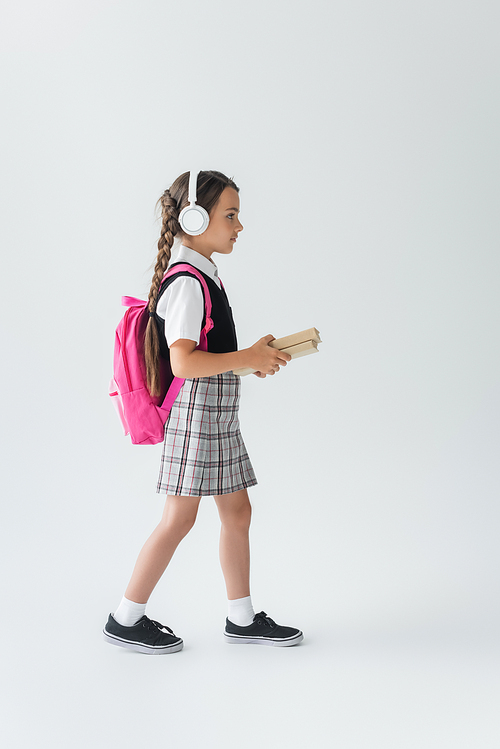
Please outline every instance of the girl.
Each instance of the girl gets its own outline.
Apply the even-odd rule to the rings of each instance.
[[[147,601],[181,541],[194,524],[201,496],[214,496],[221,520],[220,559],[228,596],[228,613],[224,634],[227,643],[252,643],[277,646],[295,645],[303,639],[301,630],[278,625],[263,611],[255,615],[249,589],[249,531],[251,508],[247,488],[258,484],[241,435],[238,418],[240,379],[232,370],[250,366],[258,377],[275,374],[292,357],[269,346],[273,335],[266,335],[249,348],[238,351],[235,326],[227,296],[219,279],[217,267],[211,257],[213,253],[230,254],[243,227],[239,219],[239,189],[233,181],[217,171],[201,171],[194,180],[196,191],[195,203],[207,211],[208,227],[199,235],[183,231],[179,222],[180,213],[188,204],[189,171],[183,174],[161,195],[162,225],[154,274],[148,299],[150,316],[146,332],[145,347],[148,388],[153,396],[160,393],[159,356],[169,357],[173,374],[185,380],[167,419],[157,492],[167,494],[162,519],[140,552],[131,579],[120,604],[104,626],[104,638],[109,643],[144,653],[163,654],[181,650],[184,642],[169,628],[145,615]],[[214,326],[207,334],[208,351],[197,350],[205,314],[204,296],[199,279],[183,270],[162,282],[166,271],[180,263],[187,263],[201,271],[209,288]],[[182,243],[174,263],[170,261],[174,236],[180,237]]]

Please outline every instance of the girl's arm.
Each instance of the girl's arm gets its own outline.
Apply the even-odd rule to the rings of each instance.
[[[223,353],[215,353],[196,350],[196,342],[189,339],[179,339],[170,345],[170,360],[173,374],[181,379],[213,376],[234,369],[250,367],[264,374],[274,374],[291,359],[291,355],[272,348],[267,344],[275,338],[270,334],[258,340],[252,347],[238,351]]]

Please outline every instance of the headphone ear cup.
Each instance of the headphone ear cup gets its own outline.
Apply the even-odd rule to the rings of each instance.
[[[190,204],[181,211],[178,221],[183,232],[191,236],[196,236],[201,234],[208,228],[209,222],[209,216],[206,210],[201,206],[193,204]]]

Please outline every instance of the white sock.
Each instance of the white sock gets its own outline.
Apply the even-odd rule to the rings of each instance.
[[[247,626],[252,624],[255,614],[250,596],[238,599],[228,600],[228,618],[230,621],[238,626]]]
[[[138,603],[131,601],[124,597],[123,597],[119,606],[113,616],[118,623],[123,626],[133,626],[145,613],[146,603]]]

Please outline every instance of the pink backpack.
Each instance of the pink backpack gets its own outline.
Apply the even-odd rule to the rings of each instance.
[[[148,302],[131,297],[124,296],[121,303],[128,308],[116,329],[115,340],[113,370],[109,393],[117,410],[124,429],[125,435],[130,434],[132,444],[157,444],[164,440],[164,426],[174,402],[184,382],[182,378],[175,377],[165,359],[161,370],[162,396],[153,397],[148,393],[144,349],[145,330],[149,319]],[[177,264],[163,276],[162,281],[180,271],[188,271],[202,282],[205,300],[206,322],[201,332],[199,345],[195,348],[207,351],[207,334],[213,327],[211,316],[211,299],[207,284],[201,273],[191,265]]]

